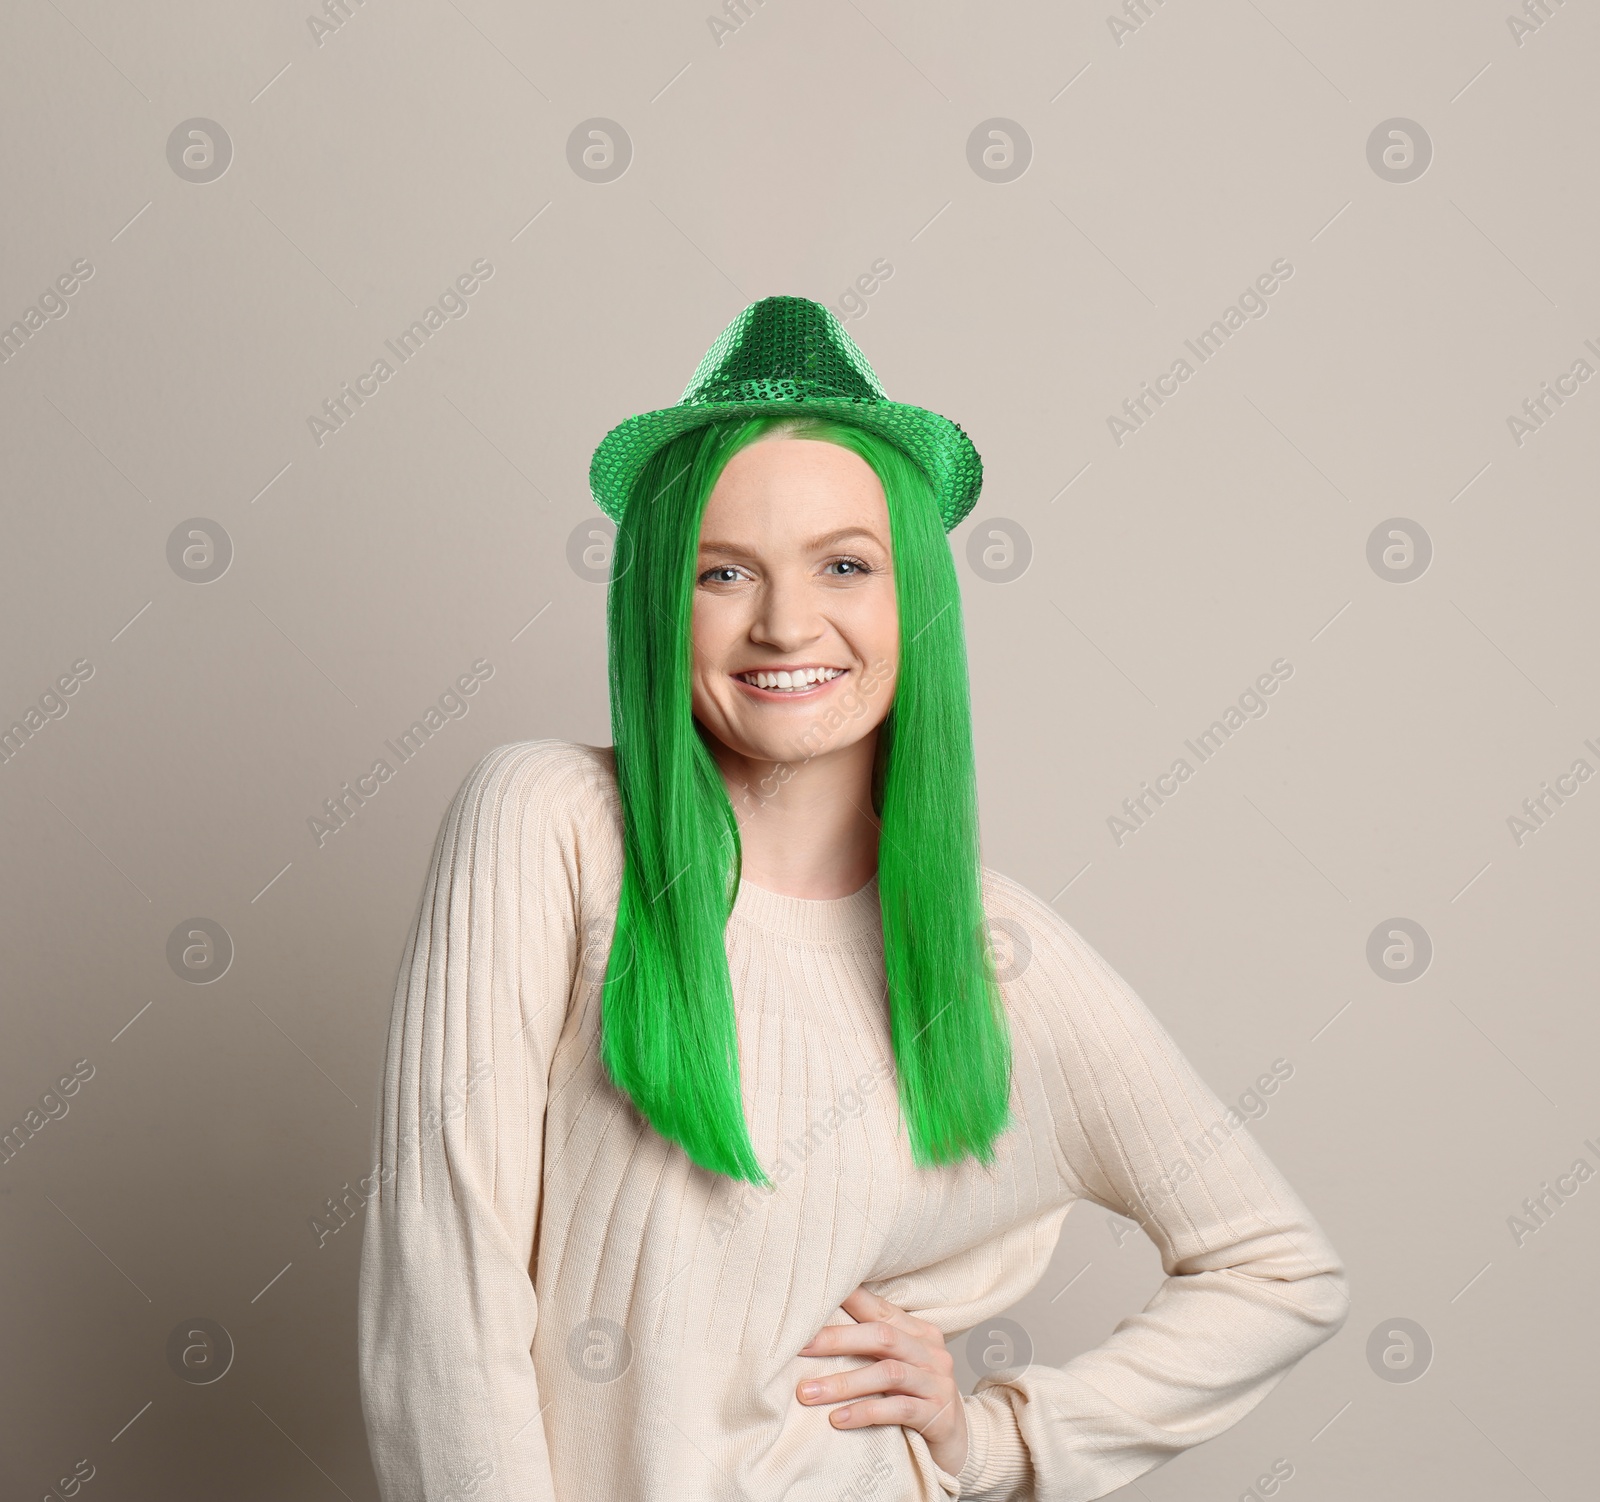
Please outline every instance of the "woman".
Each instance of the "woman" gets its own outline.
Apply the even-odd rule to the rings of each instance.
[[[1100,1497],[1236,1423],[1344,1320],[1349,1301],[1342,1262],[1298,1197],[1133,992],[1049,905],[979,862],[969,702],[956,575],[945,534],[974,504],[982,466],[955,423],[887,399],[863,356],[827,310],[803,298],[768,298],[745,309],[711,348],[680,404],[614,428],[590,468],[595,499],[619,524],[608,604],[613,749],[537,739],[492,750],[466,780],[445,818],[396,990],[360,1278],[360,1378],[371,1449],[385,1502],[480,1496],[521,1502]],[[1166,1280],[1145,1309],[1065,1366],[1001,1366],[963,1396],[945,1339],[993,1318],[1037,1285],[1077,1200],[1135,1219],[1160,1249]]]

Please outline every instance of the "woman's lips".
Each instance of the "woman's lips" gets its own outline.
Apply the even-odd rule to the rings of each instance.
[[[731,675],[735,683],[766,699],[811,699],[845,676],[848,669],[805,664],[805,667],[759,667]]]

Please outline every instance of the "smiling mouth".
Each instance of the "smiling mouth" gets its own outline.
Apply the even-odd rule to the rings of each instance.
[[[756,670],[731,675],[742,684],[763,693],[788,696],[803,696],[822,690],[830,683],[845,675],[848,670],[830,667],[807,667],[792,669],[770,670]]]

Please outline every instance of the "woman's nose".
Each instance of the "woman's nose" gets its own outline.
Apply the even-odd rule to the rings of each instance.
[[[790,649],[816,639],[821,629],[815,603],[805,580],[776,575],[767,582],[759,594],[754,631],[762,639],[782,649]]]

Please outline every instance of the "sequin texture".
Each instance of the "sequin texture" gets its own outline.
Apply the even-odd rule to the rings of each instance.
[[[593,501],[614,521],[621,521],[634,482],[656,449],[682,433],[726,417],[772,415],[786,410],[840,418],[891,440],[920,465],[932,483],[945,530],[950,531],[972,510],[982,486],[982,460],[965,432],[955,422],[931,411],[890,400],[858,346],[828,307],[802,296],[772,296],[746,306],[712,343],[677,405],[627,418],[608,433],[592,455],[589,480]]]

